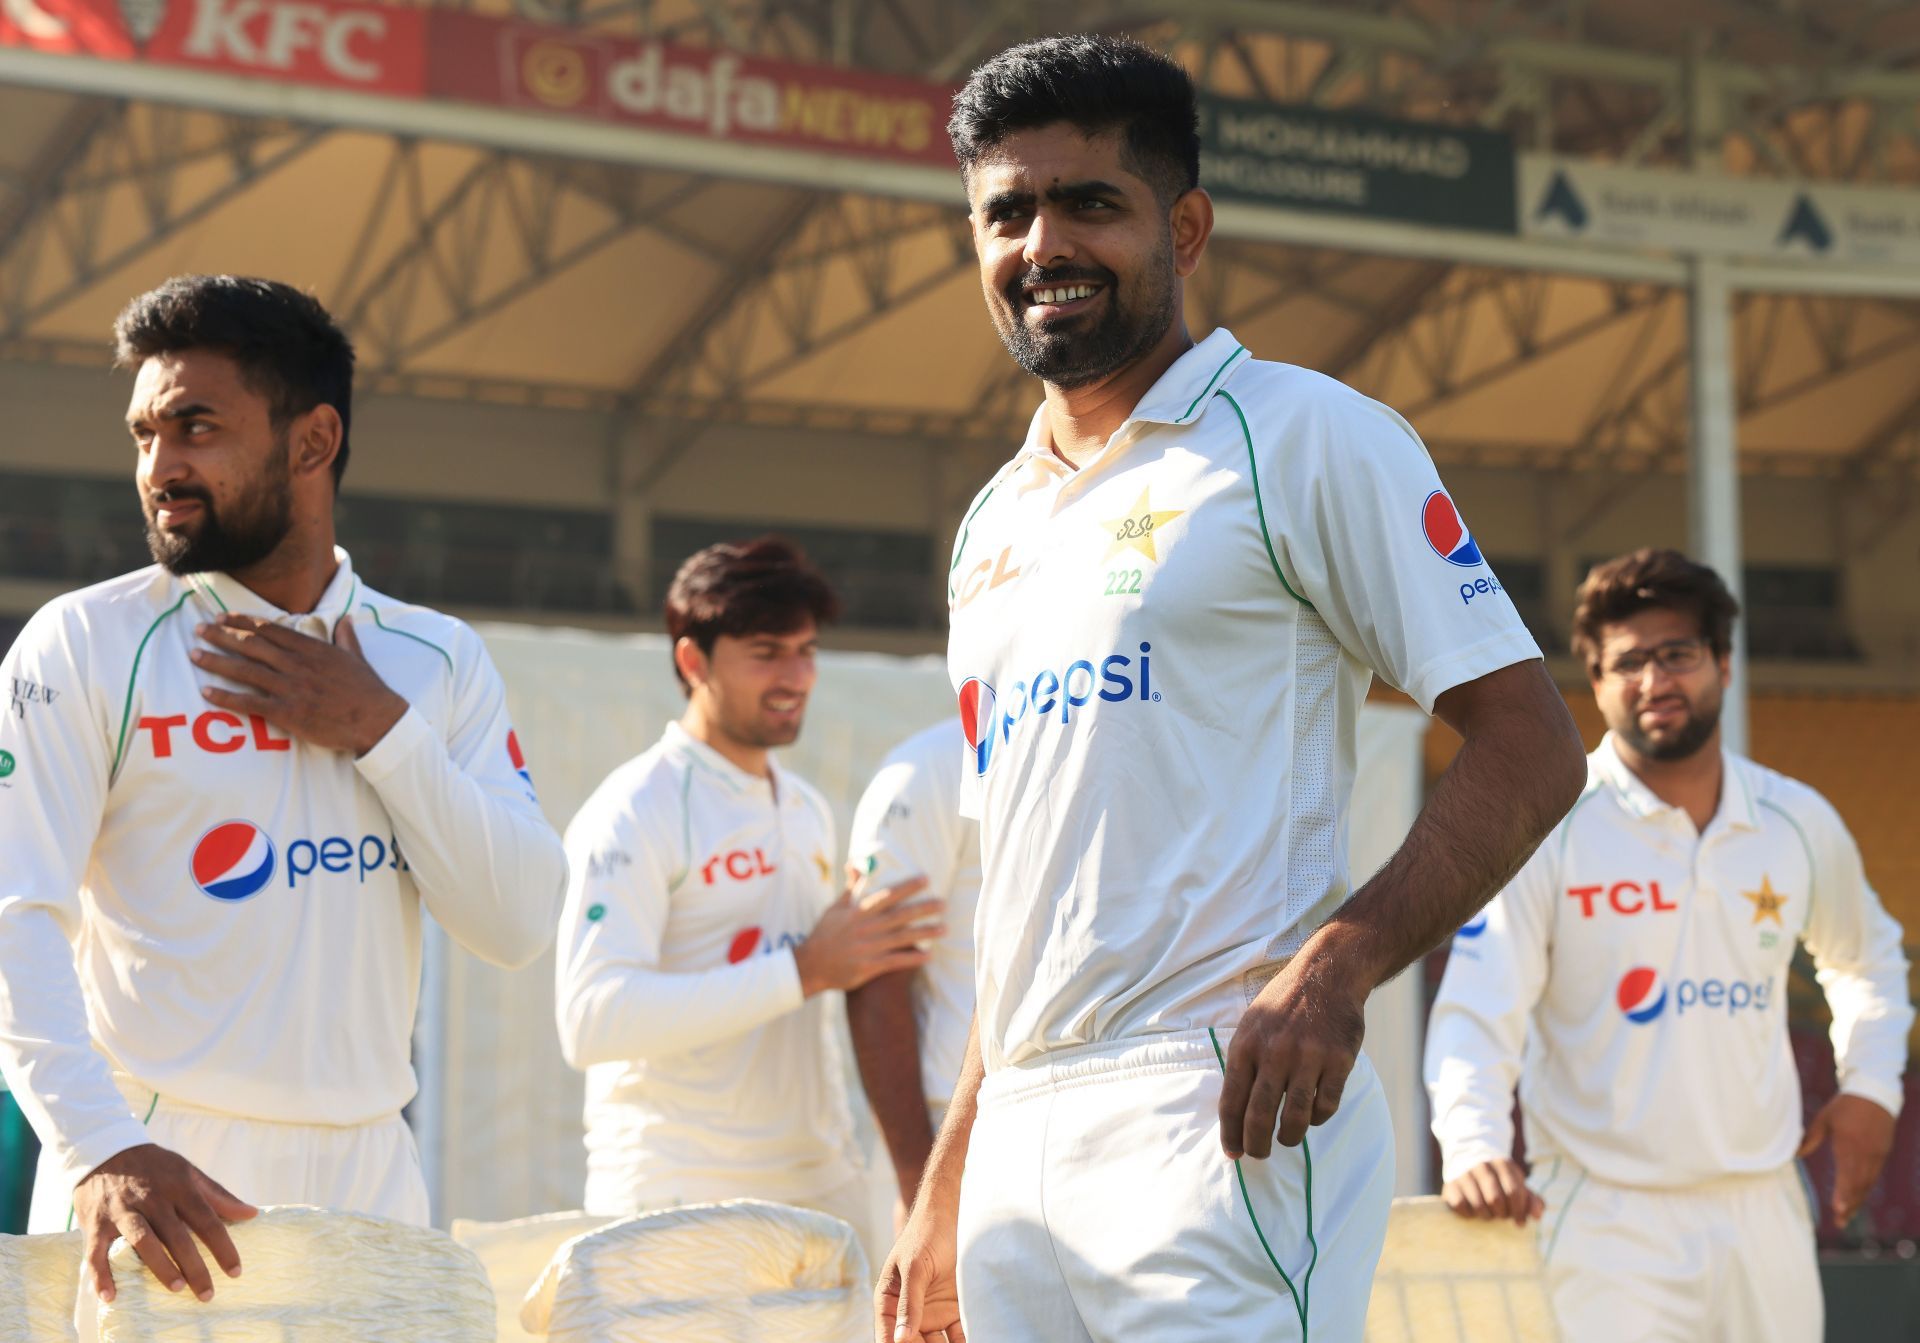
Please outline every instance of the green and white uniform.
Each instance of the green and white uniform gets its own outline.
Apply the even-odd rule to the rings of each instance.
[[[1306,1211],[1307,1149],[1242,1163],[1246,1185],[1219,1153],[1216,1052],[1264,981],[1349,894],[1346,818],[1360,705],[1375,673],[1431,708],[1438,694],[1539,653],[1455,512],[1418,437],[1393,411],[1309,370],[1256,361],[1223,329],[1186,353],[1160,378],[1098,456],[1075,471],[1051,451],[1042,410],[1021,450],[985,489],[963,525],[953,565],[950,665],[966,738],[967,809],[982,820],[983,884],[976,927],[978,1018],[987,1076],[962,1188],[960,1278],[969,1336],[987,1339],[1215,1338],[1242,1329],[1263,1338],[1357,1339],[1390,1196],[1392,1159],[1383,1097],[1363,1059],[1336,1118],[1311,1134],[1313,1216]],[[1155,1143],[1151,1159],[1104,1161],[1121,1132]],[[1101,1186],[1126,1192],[1124,1214],[1082,1217]]]
[[[834,1021],[839,995],[803,996],[794,951],[841,889],[832,814],[817,790],[776,764],[769,779],[749,774],[672,723],[657,745],[609,775],[575,817],[565,836],[572,874],[559,932],[557,976],[558,1025],[566,1059],[587,1072],[585,1210],[614,1215],[730,1198],[760,1198],[812,1207],[847,1218],[870,1243],[864,1166],[858,1156],[847,1092],[847,1066]]]

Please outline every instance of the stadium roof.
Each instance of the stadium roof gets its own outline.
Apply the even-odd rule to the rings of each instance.
[[[370,386],[395,392],[572,407],[625,416],[839,426],[941,440],[1003,437],[1023,424],[1035,390],[1011,372],[984,319],[956,186],[937,167],[843,164],[807,152],[576,132],[548,118],[283,89],[218,73],[183,82],[125,64],[96,79],[87,61],[0,52],[0,358],[100,363],[108,324],[125,297],[181,270],[267,273],[311,288],[352,326]],[[1858,0],[1595,0],[1591,3],[1290,3],[1283,0],[946,5],[934,0],[575,0],[492,8],[481,0],[458,13],[530,20],[607,41],[633,36],[949,84],[985,53],[1045,30],[1125,30],[1176,53],[1214,94],[1506,131],[1522,149],[1728,175],[1920,187],[1920,11]],[[1405,411],[1443,459],[1572,470],[1679,466],[1688,440],[1685,264],[1657,253],[1612,254],[1321,214],[1231,207],[1190,298],[1197,327],[1226,324],[1258,352],[1337,374]],[[1915,475],[1920,306],[1911,276],[1735,268],[1740,448],[1746,469]],[[0,0],[10,14],[55,14],[91,0]]]

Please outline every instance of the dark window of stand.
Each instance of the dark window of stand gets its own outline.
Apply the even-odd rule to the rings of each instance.
[[[768,532],[782,536],[801,547],[837,588],[845,605],[844,624],[877,629],[929,629],[943,626],[946,612],[937,604],[932,576],[933,542],[923,533],[870,530],[749,521],[656,516],[652,524],[653,610],[657,611],[678,566],[692,553],[718,542],[746,540]]]

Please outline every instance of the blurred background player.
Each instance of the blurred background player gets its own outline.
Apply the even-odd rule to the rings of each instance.
[[[1607,1339],[1807,1343],[1822,1336],[1822,1301],[1809,1192],[1793,1158],[1832,1140],[1837,1173],[1832,1213],[1843,1225],[1860,1206],[1892,1146],[1911,1021],[1901,931],[1867,884],[1858,850],[1837,812],[1809,787],[1721,749],[1719,727],[1737,605],[1716,573],[1674,551],[1643,549],[1594,567],[1579,590],[1573,637],[1609,732],[1590,757],[1590,778],[1578,804],[1510,885],[1457,938],[1433,1011],[1425,1062],[1448,1204],[1465,1217],[1539,1218],[1556,1316],[1568,1343]],[[1786,983],[1796,938],[1808,948],[1830,1007],[1840,1092],[1801,1133],[1801,1086],[1787,1036]],[[1512,1159],[1515,1080],[1525,1114],[1530,1180]]]
[[[930,894],[944,902],[946,933],[926,945],[929,961],[918,970],[877,977],[848,995],[848,1016],[861,1077],[893,1165],[898,1186],[897,1225],[913,1201],[933,1139],[950,1101],[962,1066],[974,1005],[973,923],[980,882],[979,827],[960,812],[960,723],[949,718],[907,738],[888,755],[857,805],[850,832],[849,863],[860,893],[915,876],[927,879]]]
[[[856,906],[836,881],[837,840],[827,803],[811,785],[775,764],[770,751],[798,739],[814,678],[818,629],[837,616],[839,601],[819,572],[790,543],[770,537],[703,549],[680,566],[665,600],[665,624],[688,707],[659,743],[610,775],[572,821],[565,836],[572,874],[560,925],[556,1016],[568,1063],[587,1071],[585,1210],[607,1216],[730,1198],[762,1198],[823,1210],[854,1224],[872,1263],[876,1238],[866,1173],[855,1144],[844,1060],[827,995],[926,961],[914,939],[937,935],[936,904],[910,900],[926,883],[906,883]]]
[[[876,1293],[882,1335],[934,1337],[957,1327],[982,1343],[1127,1339],[1359,1339],[1392,1191],[1391,1129],[1379,1082],[1360,1052],[1364,1002],[1374,988],[1445,937],[1509,877],[1579,793],[1582,754],[1569,713],[1509,601],[1462,601],[1459,576],[1485,568],[1416,435],[1389,409],[1307,369],[1257,361],[1223,328],[1195,346],[1180,314],[1211,232],[1190,78],[1167,58],[1126,40],[1071,36],[1011,48],[972,73],[948,126],[964,177],[985,302],[1007,350],[1046,390],[1024,446],[975,499],[956,544],[949,661],[968,744],[967,807],[982,820],[983,882],[976,928],[977,1035],[913,1210]],[[1376,671],[1467,738],[1397,856],[1356,894],[1347,883],[1345,813],[1354,774],[1358,708]]]
[[[31,711],[0,719],[0,743],[19,765],[0,797],[0,1066],[43,1142],[30,1230],[84,1229],[93,1288],[110,1298],[107,1247],[122,1235],[164,1284],[212,1295],[196,1235],[231,1274],[239,1263],[221,1222],[251,1215],[249,1203],[310,1203],[426,1224],[429,1202],[412,1136],[399,1112],[417,1090],[409,1050],[421,973],[421,901],[456,941],[497,965],[521,966],[547,947],[565,880],[563,851],[517,766],[501,681],[477,636],[458,620],[371,591],[334,543],[334,499],[349,455],[353,350],[318,302],[280,283],[189,275],[133,300],[116,321],[117,362],[136,374],[127,420],[154,567],[56,599],[26,626],[0,674],[41,688]]]

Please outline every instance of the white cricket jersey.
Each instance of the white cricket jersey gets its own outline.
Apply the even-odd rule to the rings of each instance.
[[[559,1031],[567,1060],[586,1071],[587,1210],[613,1212],[732,1197],[800,1197],[843,1183],[857,1172],[844,1056],[834,1029],[834,995],[803,996],[794,951],[839,893],[831,812],[817,790],[777,766],[771,780],[749,774],[672,723],[657,745],[609,775],[570,824],[565,840],[573,872],[560,926],[557,996]]]
[[[1808,947],[1829,1005],[1841,1089],[1899,1113],[1911,1010],[1900,930],[1866,882],[1858,850],[1836,811],[1810,787],[1727,753],[1720,804],[1703,833],[1682,809],[1662,803],[1622,762],[1609,736],[1590,757],[1590,780],[1580,800],[1510,884],[1457,935],[1429,1025],[1425,1068],[1446,1179],[1512,1150],[1511,1106],[1517,1078],[1531,1160],[1562,1154],[1601,1179],[1630,1186],[1671,1187],[1775,1169],[1792,1158],[1801,1137],[1801,1093],[1787,1030],[1786,980],[1796,938]]]
[[[1346,824],[1359,707],[1376,672],[1429,709],[1445,690],[1540,654],[1462,524],[1415,432],[1392,410],[1308,369],[1256,361],[1223,329],[1183,355],[1148,392],[1098,457],[1076,471],[1052,453],[1042,408],[1020,453],[984,489],[963,524],[952,567],[950,665],[969,751],[965,806],[983,820],[983,886],[976,928],[981,1046],[989,1069],[1068,1045],[1236,1023],[1270,963],[1292,953],[1349,895]]]
[[[981,882],[979,824],[960,814],[962,744],[959,723],[949,718],[906,739],[886,758],[853,813],[848,862],[872,890],[923,875],[929,879],[928,895],[944,901],[947,932],[928,947],[930,959],[913,977],[912,998],[919,1042],[922,1086],[929,1103],[948,1104],[963,1063],[974,1007],[973,926]]]
[[[565,879],[561,842],[541,815],[506,714],[503,686],[478,636],[455,618],[394,601],[357,582],[345,551],[335,551],[339,568],[313,613],[289,616],[222,573],[178,577],[154,567],[56,599],[29,621],[0,670],[11,695],[0,723],[0,848],[0,1065],[39,1135],[74,1180],[145,1136],[114,1076],[167,1102],[248,1119],[324,1125],[363,1124],[396,1114],[416,1091],[409,1053],[420,976],[420,901],[459,943],[499,965],[523,965],[546,948]],[[412,707],[380,743],[360,759],[293,740],[270,723],[211,707],[201,689],[221,682],[190,663],[198,626],[228,612],[258,616],[322,639],[348,614],[371,666]]]

